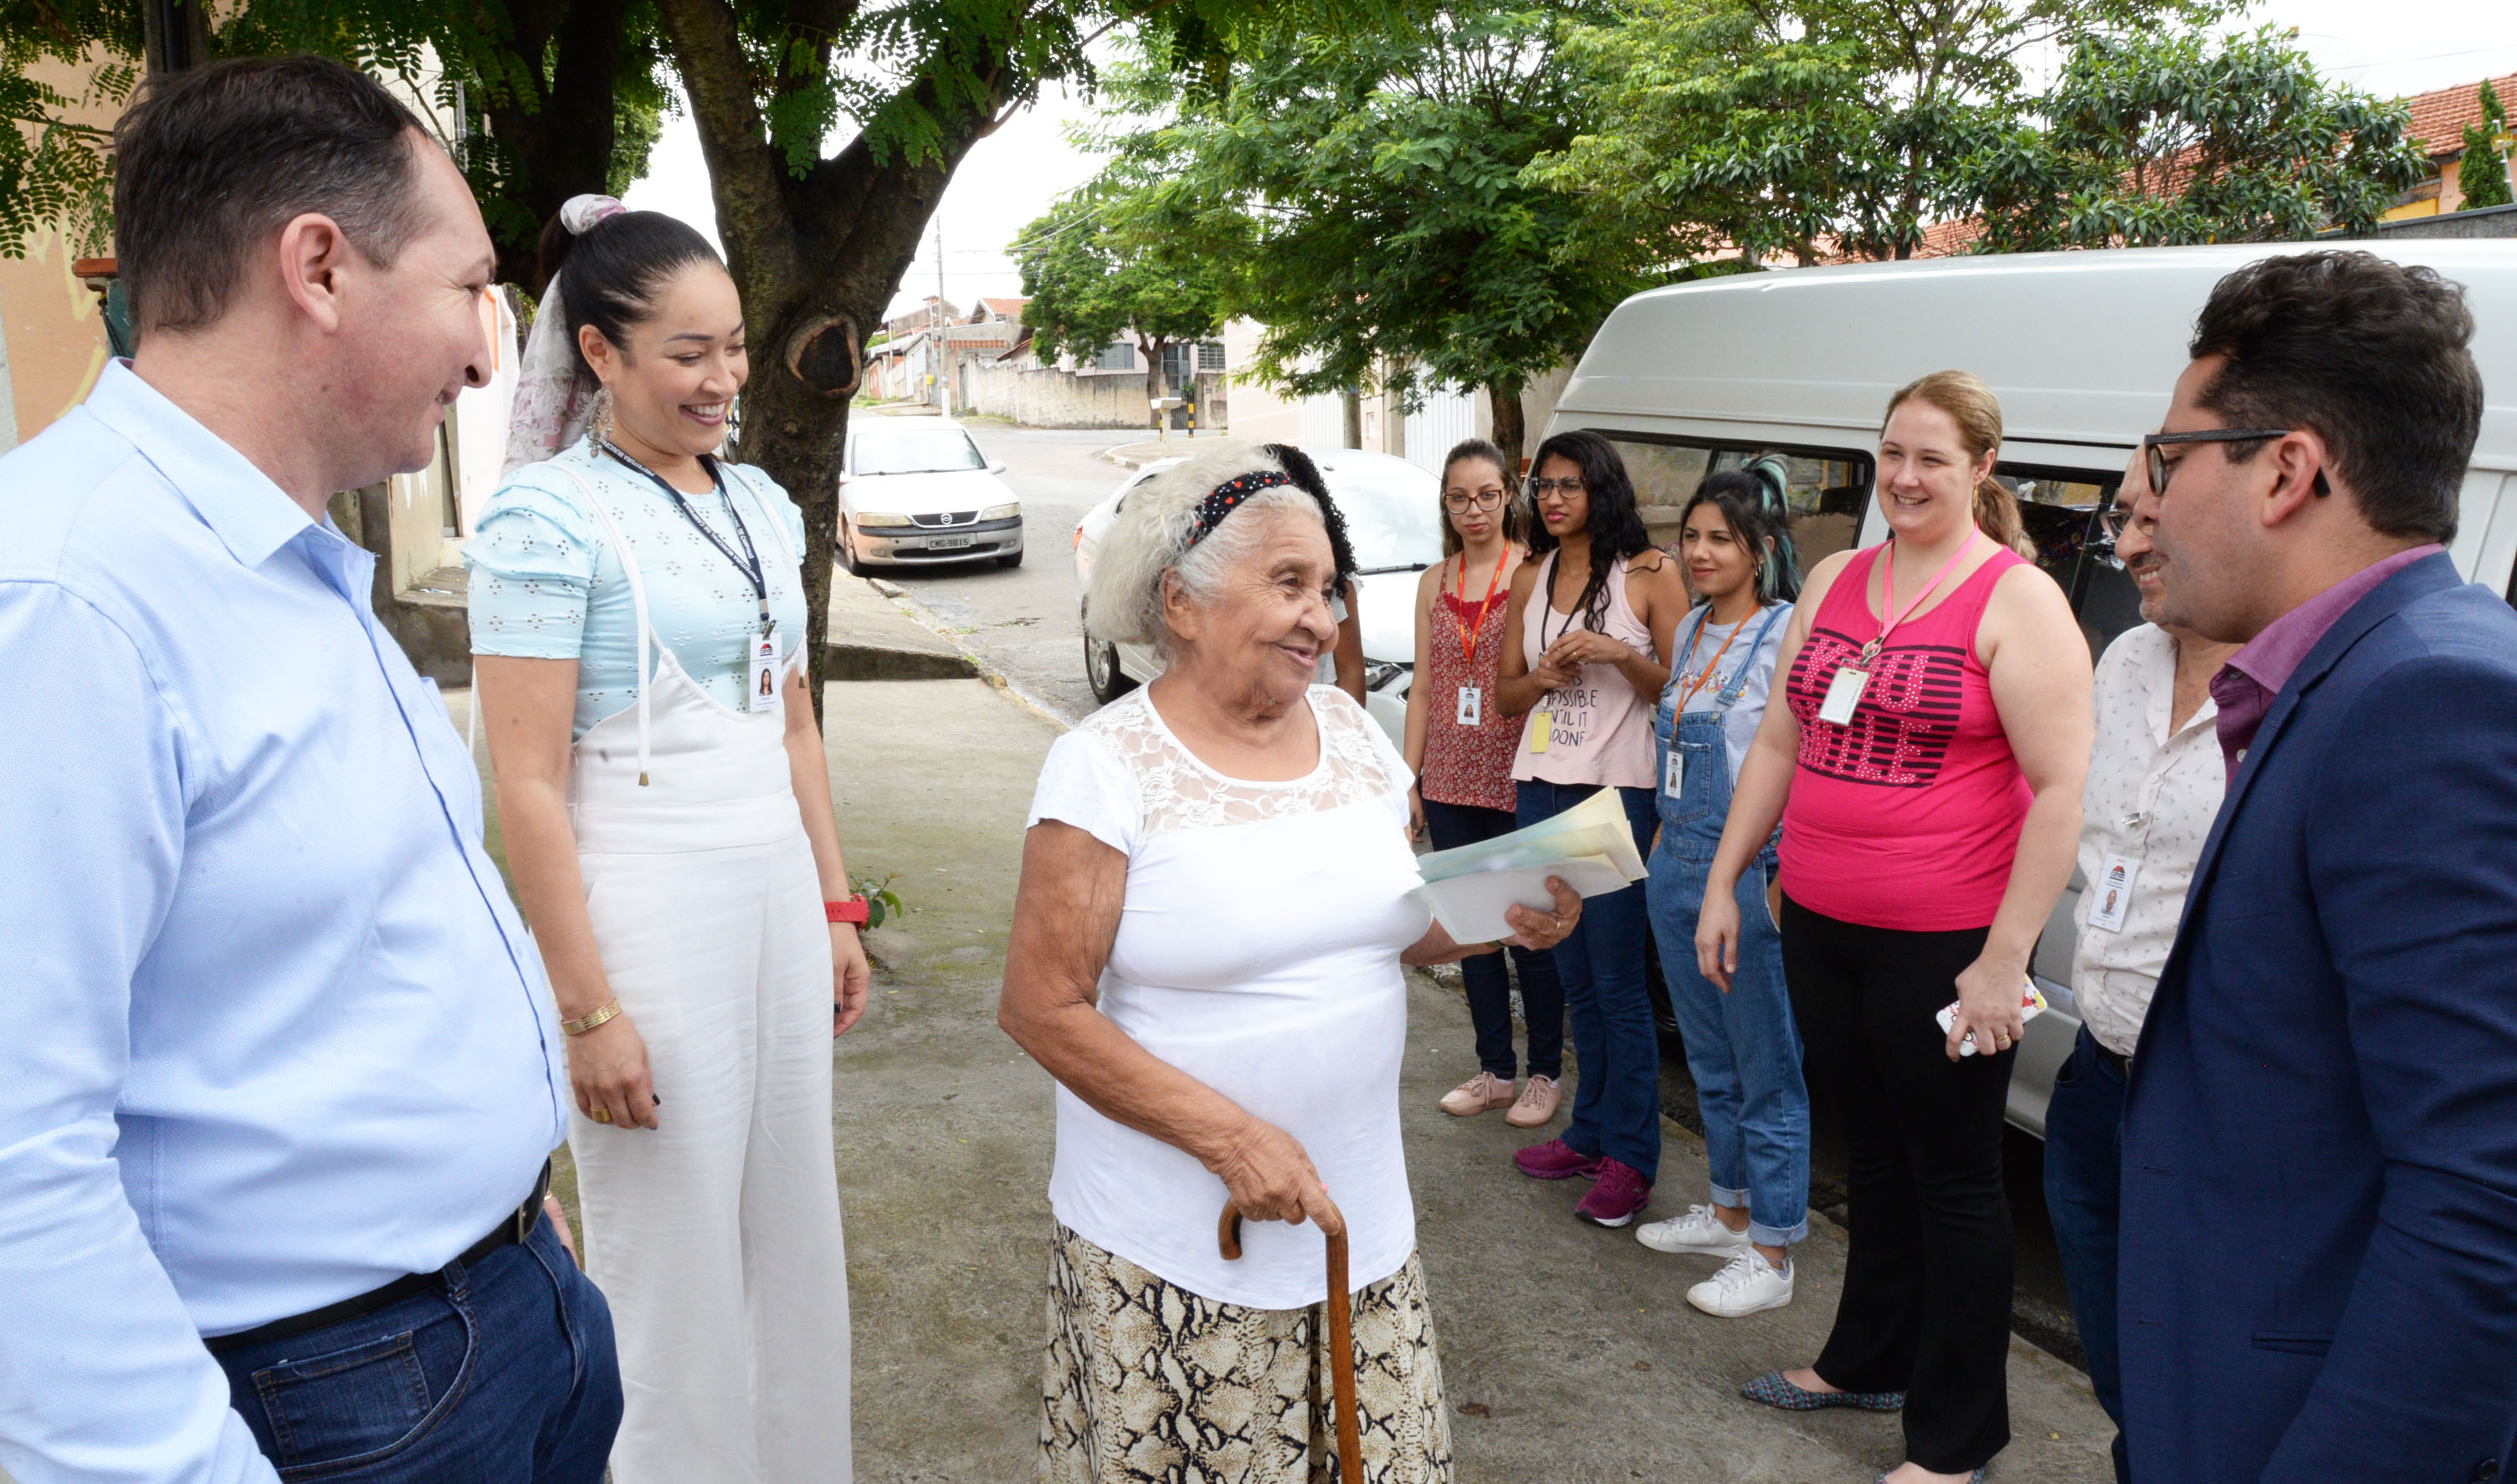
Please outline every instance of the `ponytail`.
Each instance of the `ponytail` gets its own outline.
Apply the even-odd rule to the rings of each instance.
[[[1976,525],[1983,533],[2032,563],[2037,557],[2036,547],[2026,533],[2015,494],[1997,479],[1989,476],[1979,483],[1974,493],[1973,510]]]

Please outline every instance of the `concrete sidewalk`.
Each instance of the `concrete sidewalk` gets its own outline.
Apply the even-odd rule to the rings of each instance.
[[[1209,442],[1219,441],[1229,436],[1228,431],[1220,429],[1201,429],[1194,432],[1182,430],[1170,433],[1167,438],[1152,438],[1121,445],[1101,450],[1098,457],[1123,468],[1137,469],[1157,459],[1183,456],[1193,451],[1192,440]]]
[[[891,874],[911,912],[869,937],[877,961],[874,1009],[835,1049],[839,1177],[851,1242],[858,1478],[868,1483],[1020,1480],[1033,1471],[1045,1290],[1051,1081],[996,1029],[994,1016],[1027,802],[1053,725],[981,681],[834,684],[826,698],[833,790],[852,874]],[[1473,1064],[1467,1014],[1457,990],[1416,974],[1402,1090],[1408,1158],[1449,1384],[1461,1484],[1517,1484],[1537,1480],[1865,1481],[1902,1456],[1896,1419],[1846,1413],[1783,1415],[1741,1401],[1735,1388],[1758,1372],[1813,1356],[1831,1319],[1845,1252],[1842,1231],[1821,1221],[1801,1253],[1800,1296],[1792,1307],[1739,1321],[1716,1321],[1685,1305],[1683,1289],[1712,1269],[1712,1258],[1670,1258],[1572,1219],[1573,1188],[1517,1178],[1507,1159],[1527,1136],[1494,1119],[1452,1121],[1433,1104]],[[2011,1358],[2013,1445],[1991,1467],[1998,1481],[2105,1481],[2110,1428],[2079,1374],[2020,1341]],[[1656,1216],[1703,1198],[1701,1144],[1669,1124]]]

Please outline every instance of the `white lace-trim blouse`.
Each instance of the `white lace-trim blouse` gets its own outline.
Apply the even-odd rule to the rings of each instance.
[[[1300,1139],[1349,1224],[1350,1281],[1356,1290],[1398,1271],[1415,1246],[1397,1102],[1406,1007],[1399,953],[1426,933],[1430,912],[1409,895],[1418,879],[1405,832],[1409,772],[1381,730],[1344,692],[1319,685],[1307,692],[1321,739],[1319,764],[1303,779],[1268,784],[1228,779],[1200,762],[1170,731],[1143,689],[1104,707],[1051,746],[1029,818],[1079,827],[1129,858],[1121,925],[1099,986],[1099,1009],[1147,1050]],[[1315,1226],[1248,1222],[1241,1260],[1223,1261],[1215,1235],[1227,1188],[1187,1153],[1104,1118],[1061,1085],[1050,1202],[1059,1220],[1089,1241],[1203,1296],[1257,1308],[1295,1309],[1325,1298],[1323,1240]]]

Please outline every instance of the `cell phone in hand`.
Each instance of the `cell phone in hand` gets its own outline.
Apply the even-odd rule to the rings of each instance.
[[[2046,1000],[2030,978],[2023,981],[2021,1015],[2023,1025],[2047,1008]],[[1937,1022],[1945,1037],[1952,1028],[1959,1003],[1953,1001],[1936,1014]],[[1979,1050],[1974,1034],[1971,1030],[1960,1044],[1959,1054],[1963,1057],[1977,1054]]]

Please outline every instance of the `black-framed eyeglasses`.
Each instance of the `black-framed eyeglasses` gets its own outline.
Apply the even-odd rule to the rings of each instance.
[[[1583,480],[1577,477],[1559,480],[1531,478],[1527,485],[1528,491],[1533,500],[1543,498],[1553,493],[1559,493],[1568,497],[1581,495],[1586,488]]]
[[[2291,429],[2213,429],[2182,433],[2155,433],[2143,436],[2142,447],[2151,488],[2154,494],[2164,498],[2172,466],[2165,458],[2163,447],[2174,445],[2254,443],[2284,437],[2299,430]],[[2324,470],[2319,467],[2315,479],[2314,491],[2321,496],[2329,494],[2330,488]]]
[[[1490,510],[1501,507],[1507,498],[1505,491],[1499,488],[1469,492],[1446,492],[1443,497],[1444,508],[1453,513],[1464,513],[1472,509]]]

